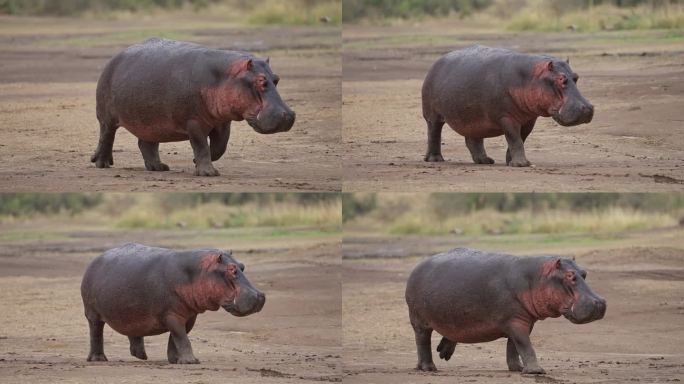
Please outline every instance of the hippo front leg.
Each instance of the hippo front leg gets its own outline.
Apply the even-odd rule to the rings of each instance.
[[[219,172],[214,168],[211,162],[211,154],[207,139],[206,131],[200,124],[195,121],[189,121],[186,128],[188,133],[190,142],[193,149],[195,162],[195,175],[200,176],[219,176]]]
[[[494,164],[495,161],[487,155],[484,146],[484,139],[480,138],[467,138],[466,136],[465,141],[466,145],[470,152],[474,163],[479,164]]]
[[[520,356],[514,343],[511,338],[508,338],[507,345],[507,351],[506,356],[507,360],[507,364],[510,371],[522,371],[523,367],[520,360]]]
[[[144,141],[139,139],[138,142],[139,148],[143,157],[145,166],[148,171],[169,171],[169,166],[161,162],[159,154],[159,143],[149,142]]]
[[[521,357],[523,363],[522,374],[546,374],[545,370],[539,366],[536,355],[531,343],[528,330],[524,330],[517,327],[513,327],[508,334],[509,340],[512,340],[515,348]],[[509,357],[507,353],[507,360],[509,360],[509,370],[511,367]],[[510,351],[507,347],[507,352]]]
[[[144,344],[144,337],[129,337],[130,351],[131,355],[139,359],[144,360],[148,359],[145,349]]]
[[[521,134],[521,125],[507,118],[503,118],[500,123],[504,131],[505,137],[508,144],[508,152],[510,155],[510,161],[507,161],[507,165],[515,167],[527,167],[532,164],[526,159],[524,148],[524,141]]]
[[[520,135],[523,143],[525,143],[526,139],[529,135],[533,129],[536,122],[536,118],[521,126]],[[507,149],[506,156],[506,163],[508,164],[510,163],[512,158],[510,149]]]
[[[230,121],[223,126],[213,129],[209,134],[210,141],[210,145],[211,161],[217,161],[225,153],[229,139],[230,135]]]
[[[183,358],[183,354],[179,351],[182,349],[177,346],[184,343],[179,344],[176,342],[176,338],[173,331],[171,331],[169,338],[167,349],[167,357],[169,362],[173,364],[198,364],[199,360],[195,358],[192,352],[191,346],[187,335],[192,329],[196,320],[196,316],[192,316],[186,323],[184,327],[184,337],[187,343],[187,347],[189,350],[189,357],[187,357],[187,352],[185,358]]]

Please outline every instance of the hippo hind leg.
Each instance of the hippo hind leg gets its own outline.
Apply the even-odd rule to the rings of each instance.
[[[508,338],[507,345],[507,354],[506,354],[508,369],[511,371],[523,371],[523,366],[520,359],[520,356],[514,343],[512,339]]]
[[[148,171],[169,171],[169,166],[161,162],[159,155],[159,143],[146,142],[142,140],[138,140],[138,144],[144,160],[145,166]]]
[[[440,342],[437,348],[440,358],[441,358],[447,361],[451,358],[455,350],[457,343],[451,341],[444,337],[443,337]]]
[[[415,335],[418,359],[416,370],[423,371],[435,371],[437,370],[432,358],[431,345],[431,337],[433,329],[420,325],[421,322],[414,318],[414,316],[410,316]]]
[[[441,153],[441,135],[444,123],[443,121],[437,121],[433,122],[426,119],[427,125],[427,130],[428,140],[427,151],[423,161],[430,162],[443,162],[444,159]]]
[[[484,146],[484,140],[481,138],[465,138],[465,143],[471,154],[473,161],[477,164],[494,164],[494,160],[487,156]]]
[[[105,323],[99,319],[96,315],[90,315],[92,316],[87,316],[89,324],[90,336],[90,351],[86,361],[107,361],[103,348],[103,328]]]
[[[129,337],[130,347],[130,351],[131,355],[138,358],[138,359],[145,360],[148,358],[145,351],[144,341],[144,337]]]
[[[113,157],[112,152],[115,135],[118,125],[112,118],[111,120],[107,121],[100,120],[100,134],[98,144],[95,152],[91,157],[91,162],[95,163],[97,168],[108,168],[113,165]]]

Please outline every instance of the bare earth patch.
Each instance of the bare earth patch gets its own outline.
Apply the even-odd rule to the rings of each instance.
[[[684,94],[684,54],[680,40],[667,39],[666,32],[639,32],[624,37],[618,33],[586,34],[565,33],[545,34],[518,34],[460,30],[454,26],[435,26],[381,28],[345,26],[343,46],[344,191],[500,191],[504,192],[557,191],[662,191],[681,190],[684,180],[684,114],[681,107]],[[446,163],[427,163],[423,161],[427,137],[425,121],[422,117],[420,92],[423,79],[432,63],[444,53],[477,43],[563,58],[570,57],[572,68],[580,74],[579,90],[597,107],[594,119],[590,124],[573,127],[561,127],[548,118],[540,118],[526,143],[526,153],[534,168],[515,169],[505,166],[506,143],[503,136],[484,140],[488,153],[497,163],[493,165],[474,165],[463,138],[445,125],[442,150]]]
[[[447,363],[434,351],[441,337],[433,333],[432,346],[437,372],[425,373],[413,370],[417,361],[413,334],[404,297],[405,283],[409,273],[422,257],[411,256],[388,258],[356,258],[343,260],[343,317],[344,383],[404,383],[408,382],[441,383],[621,383],[680,382],[684,369],[684,354],[681,347],[684,330],[680,324],[684,312],[684,303],[681,293],[684,288],[684,252],[680,247],[629,247],[564,253],[568,256],[576,256],[577,262],[589,271],[588,282],[593,290],[607,299],[608,309],[605,319],[585,325],[574,325],[562,318],[538,322],[531,336],[541,365],[549,373],[544,376],[526,376],[508,371],[505,360],[506,340],[502,339],[489,343],[457,345],[454,356]],[[363,247],[372,256],[383,243],[380,237],[370,242],[344,240],[345,258],[348,244],[356,256]],[[418,249],[423,240],[432,245],[432,239],[415,237],[409,240],[386,239],[385,244],[408,249]],[[543,254],[538,251],[518,254]]]
[[[0,306],[4,309],[0,315],[3,326],[0,332],[0,382],[23,383],[49,383],[60,382],[83,383],[138,383],[152,380],[171,383],[265,383],[341,382],[340,260],[338,239],[333,238],[203,242],[204,246],[232,248],[237,258],[246,264],[248,276],[254,285],[266,293],[268,301],[261,313],[238,319],[223,311],[200,313],[195,327],[189,336],[200,365],[187,366],[171,365],[166,360],[167,334],[145,338],[149,360],[143,361],[130,356],[127,338],[105,326],[105,352],[110,362],[87,363],[88,330],[80,297],[80,280],[87,263],[104,248],[132,240],[163,246],[176,247],[198,235],[172,231],[147,231],[134,234],[123,232],[73,231],[64,239],[25,242],[18,240],[4,241],[0,258]]]
[[[140,21],[121,23],[102,21],[96,29],[91,20],[27,19],[37,33],[29,35],[17,19],[2,17],[0,32],[0,128],[3,138],[0,148],[0,190],[9,191],[223,191],[338,191],[341,187],[341,116],[340,112],[341,90],[340,28],[273,28],[229,27],[202,29],[196,26],[190,29],[164,25],[155,27]],[[233,122],[227,154],[214,164],[222,175],[216,178],[195,177],[192,151],[189,142],[160,144],[160,156],[172,169],[168,172],[147,172],[137,145],[137,139],[123,128],[118,129],[114,147],[114,168],[97,170],[89,161],[98,141],[99,127],[95,114],[95,88],[100,72],[111,57],[127,46],[156,35],[196,42],[216,48],[250,51],[261,57],[270,56],[272,68],[283,78],[279,88],[282,98],[297,112],[297,120],[290,132],[273,135],[260,135],[244,122]],[[73,29],[82,24],[83,30]]]

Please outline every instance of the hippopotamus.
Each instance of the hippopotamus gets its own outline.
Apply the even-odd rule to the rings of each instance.
[[[487,155],[484,146],[484,139],[504,135],[508,145],[506,164],[515,167],[526,167],[532,165],[525,156],[524,143],[533,128],[538,117],[551,117],[562,126],[572,126],[591,122],[595,108],[580,93],[576,84],[579,77],[569,66],[569,61],[563,61],[547,56],[522,54],[514,51],[480,46],[474,46],[451,52],[438,59],[428,72],[422,87],[422,102],[423,116],[427,123],[428,146],[424,160],[428,162],[444,162],[441,152],[441,133],[445,122],[463,137],[475,164],[493,164],[494,160]]]
[[[143,360],[147,359],[143,337],[170,332],[167,350],[167,358],[170,363],[187,364],[200,363],[194,355],[187,335],[193,328],[197,315],[208,310],[215,311],[221,308],[235,316],[246,316],[260,311],[265,304],[265,295],[251,285],[244,273],[244,265],[236,260],[231,253],[215,249],[204,249],[185,251],[178,251],[135,244],[128,244],[107,251],[93,260],[88,267],[82,280],[81,291],[84,307],[90,330],[90,351],[86,361],[107,361],[103,348],[103,327],[106,322],[112,329],[129,337],[131,355]]]
[[[170,168],[159,159],[159,143],[189,140],[194,153],[195,174],[201,176],[219,176],[218,171],[211,165],[225,153],[229,138],[231,121],[246,121],[257,133],[268,134],[288,131],[294,124],[295,114],[282,100],[276,88],[280,77],[272,72],[268,59],[261,60],[247,53],[212,49],[197,44],[154,38],[131,46],[115,56],[105,67],[97,84],[96,99],[96,112],[100,127],[99,143],[91,161],[99,168],[107,168],[113,165],[112,148],[117,127],[122,126],[138,138],[138,145],[143,157],[146,169],[150,171],[166,171]]]
[[[457,343],[482,343],[504,337],[508,338],[506,358],[509,370],[530,374],[545,374],[539,365],[529,336],[536,321],[551,317],[563,316],[573,323],[582,324],[603,318],[606,311],[606,301],[590,289],[586,282],[587,272],[570,259],[557,256],[523,257],[460,248],[432,256],[418,264],[409,276],[405,294],[411,324],[414,330],[418,357],[417,370],[435,371],[431,350],[431,335],[434,330],[443,336],[437,348],[440,358],[449,360],[453,354]]]

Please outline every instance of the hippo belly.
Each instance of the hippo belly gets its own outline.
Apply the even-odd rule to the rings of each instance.
[[[450,340],[455,342],[468,343],[476,343],[492,341],[505,336],[500,328],[500,324],[486,319],[480,319],[480,321],[475,321],[466,323],[456,320],[450,323],[431,324],[432,328],[438,333]]]
[[[132,134],[142,141],[150,142],[154,143],[184,141],[189,139],[189,137],[186,130],[177,128],[176,124],[172,121],[168,119],[163,119],[158,121],[146,124],[138,122],[132,122],[122,121],[121,125]]]
[[[447,119],[447,124],[455,131],[461,135],[468,138],[481,139],[495,137],[503,135],[504,132],[500,125],[493,122],[487,119],[482,119],[467,121],[461,119],[455,118],[453,119]]]

